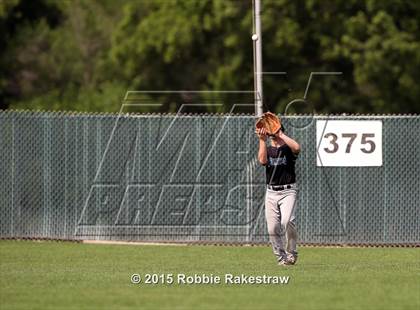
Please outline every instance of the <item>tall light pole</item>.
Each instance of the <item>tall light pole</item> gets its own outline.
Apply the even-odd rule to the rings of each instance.
[[[261,23],[260,17],[261,9],[261,0],[253,0],[253,9],[254,13],[253,20],[254,24],[253,30],[254,32],[252,36],[253,43],[254,65],[254,92],[255,112],[256,116],[261,116],[263,113],[263,93],[262,78],[263,74],[262,63],[262,46]]]

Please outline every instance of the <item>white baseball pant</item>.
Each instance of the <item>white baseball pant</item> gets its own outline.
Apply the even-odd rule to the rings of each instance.
[[[297,189],[295,188],[279,191],[275,191],[268,189],[266,190],[265,205],[265,212],[269,237],[274,254],[278,261],[286,258],[287,253],[297,255],[296,247],[297,237],[297,232],[295,218],[295,216]]]

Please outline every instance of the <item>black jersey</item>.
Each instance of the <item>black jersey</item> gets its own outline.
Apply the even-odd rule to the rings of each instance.
[[[296,182],[295,167],[295,162],[297,158],[297,155],[295,155],[287,144],[283,144],[281,147],[267,146],[267,155],[266,174],[266,183],[270,185],[282,185],[294,183]]]

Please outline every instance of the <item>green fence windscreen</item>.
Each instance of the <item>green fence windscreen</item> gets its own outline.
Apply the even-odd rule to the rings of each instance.
[[[170,115],[76,115],[55,113],[1,112],[0,118],[0,237],[116,240],[137,241],[268,242],[264,215],[265,171],[257,162],[257,140],[254,133],[255,119],[250,116],[188,115],[175,117]],[[282,118],[288,134],[300,142],[302,151],[297,162],[298,193],[297,221],[300,241],[306,243],[333,244],[420,244],[419,212],[420,194],[420,116],[289,116]],[[383,128],[383,165],[379,167],[316,167],[316,120],[334,120],[381,120]]]

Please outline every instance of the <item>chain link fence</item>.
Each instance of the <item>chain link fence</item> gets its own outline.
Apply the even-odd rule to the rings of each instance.
[[[254,133],[255,120],[252,116],[206,115],[98,115],[59,113],[0,112],[0,186],[0,238],[32,238],[186,242],[268,243],[264,214],[265,169],[258,164],[256,156],[258,143]],[[300,142],[302,151],[297,162],[298,185],[299,189],[297,215],[300,242],[310,244],[394,244],[411,245],[420,243],[419,215],[420,191],[420,142],[420,116],[288,116],[282,118],[288,134]],[[379,167],[316,167],[316,119],[381,120],[383,124],[383,165]]]

